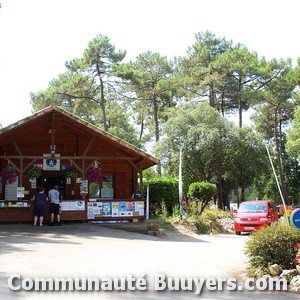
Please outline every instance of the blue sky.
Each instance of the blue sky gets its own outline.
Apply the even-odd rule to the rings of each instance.
[[[150,0],[50,0],[0,0],[2,6],[0,13],[0,124],[6,126],[31,114],[30,93],[47,88],[49,81],[65,71],[64,64],[66,60],[81,56],[89,41],[98,34],[106,34],[117,49],[127,50],[127,59],[133,59],[140,53],[148,50],[172,57],[185,55],[187,48],[193,44],[195,33],[208,30],[220,37],[225,37],[244,44],[248,49],[268,58],[292,58],[295,63],[300,54],[300,43],[298,38],[300,1],[296,0],[274,1],[260,0]]]

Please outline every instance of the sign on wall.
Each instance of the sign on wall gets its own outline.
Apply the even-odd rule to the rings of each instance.
[[[85,209],[85,202],[81,200],[76,200],[74,201],[62,201],[61,204],[61,210],[64,211],[84,211]]]
[[[43,170],[48,171],[59,171],[60,169],[60,154],[54,154],[54,156],[53,156],[50,154],[43,154]]]

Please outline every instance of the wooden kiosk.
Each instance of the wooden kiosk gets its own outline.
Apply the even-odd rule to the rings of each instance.
[[[159,160],[144,151],[81,119],[59,107],[53,105],[0,130],[0,169],[2,177],[0,183],[0,222],[33,222],[33,204],[30,200],[38,187],[43,186],[47,191],[56,183],[64,197],[61,205],[61,221],[70,221],[127,220],[136,222],[145,219],[145,202],[142,196],[143,192],[142,179],[142,171],[157,164]],[[38,170],[38,177],[31,177],[33,170]],[[7,176],[15,177],[16,181],[11,180]],[[48,213],[45,220],[49,220]]]

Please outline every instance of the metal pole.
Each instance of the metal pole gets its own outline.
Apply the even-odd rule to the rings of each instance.
[[[282,201],[284,207],[285,213],[286,211],[286,207],[284,199],[282,193],[281,189],[276,173],[274,166],[272,162],[272,161],[267,145],[265,145],[267,151],[271,166],[272,166],[272,168],[274,175],[278,188]]]
[[[147,185],[147,189],[146,200],[146,220],[149,220],[149,185]]]
[[[179,204],[181,205],[183,197],[182,179],[182,146],[180,149],[179,166]]]
[[[180,149],[179,166],[179,180],[178,184],[179,190],[179,207],[180,215],[181,219],[186,219],[187,216],[185,210],[184,212],[183,201],[183,191],[182,174],[182,146]]]

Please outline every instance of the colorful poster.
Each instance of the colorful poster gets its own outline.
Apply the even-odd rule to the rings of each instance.
[[[102,215],[105,216],[111,216],[112,214],[112,203],[110,202],[103,202],[102,205]]]
[[[17,198],[24,198],[25,190],[25,188],[23,187],[17,187]]]
[[[113,202],[112,205],[112,216],[118,216],[119,214],[119,203],[117,202]]]
[[[134,206],[133,202],[126,202],[126,211],[133,211],[134,210]]]
[[[126,202],[119,202],[119,216],[125,216],[126,208]]]

